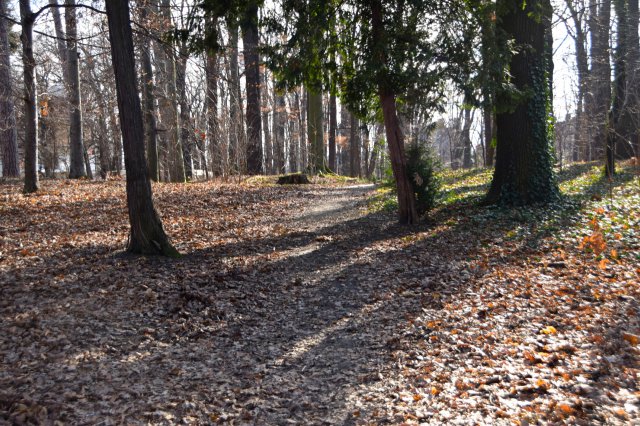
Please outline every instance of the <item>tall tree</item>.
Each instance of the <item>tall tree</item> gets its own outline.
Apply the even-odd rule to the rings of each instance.
[[[159,173],[158,157],[157,128],[155,108],[155,93],[153,69],[151,55],[151,40],[141,38],[140,52],[143,104],[145,131],[145,137],[148,167],[150,179],[157,182],[160,178]],[[140,20],[143,25],[150,27],[151,6],[148,0],[139,0],[140,12]]]
[[[157,129],[161,133],[167,154],[169,180],[173,182],[182,182],[186,180],[182,145],[180,136],[180,122],[178,114],[178,99],[176,81],[176,65],[174,49],[172,44],[164,41],[158,41],[155,47],[157,74],[157,87],[161,89],[158,98],[158,107],[160,114],[160,124]],[[164,0],[158,5],[157,0],[153,0],[151,5],[157,7],[160,26],[164,31],[170,30],[173,26],[170,0]]]
[[[79,57],[77,45],[77,18],[76,13],[75,0],[65,0],[65,17],[67,44],[66,65],[68,69],[67,74],[68,79],[67,84],[68,97],[70,106],[70,121],[69,135],[70,153],[69,178],[75,179],[87,176],[84,159],[84,151],[82,129],[82,113],[80,89],[79,66]]]
[[[328,165],[329,169],[333,172],[337,172],[336,155],[336,145],[337,123],[337,98],[334,90],[330,93],[329,102],[329,133],[328,137],[329,161]]]
[[[218,116],[218,83],[219,79],[218,58],[217,52],[212,49],[208,49],[205,54],[206,88],[207,128],[207,136],[211,154],[212,152],[211,163],[212,170],[214,175],[223,175],[227,170],[227,165],[225,160],[226,148],[226,143],[222,144]]]
[[[19,166],[16,121],[12,87],[10,53],[11,55],[8,30],[8,20],[4,18],[8,13],[5,1],[0,1],[0,13],[3,17],[0,18],[0,148],[2,151],[2,161],[3,177],[19,177]]]
[[[38,134],[37,130],[38,126],[37,109],[37,90],[35,78],[35,61],[33,53],[33,28],[37,14],[32,12],[29,0],[19,0],[22,31],[21,35],[24,84],[24,116],[25,124],[24,147],[24,166],[25,172],[24,187],[23,191],[26,193],[32,193],[38,191],[38,176],[37,172],[38,148]]]
[[[598,157],[603,151],[606,141],[610,139],[608,135],[610,126],[609,113],[611,102],[611,71],[609,45],[610,32],[611,0],[593,1],[589,5],[590,56],[591,64],[588,83],[589,89],[586,93],[585,102],[585,109],[587,116],[588,125],[587,129],[589,142],[585,159],[592,160]]]
[[[310,157],[312,171],[317,172],[321,172],[325,170],[323,130],[322,92],[310,90],[308,91],[307,112],[307,136],[310,147]]]
[[[258,46],[259,48],[258,15],[258,2],[254,0],[248,0],[246,4],[244,12],[240,23],[242,31],[244,49],[245,73],[247,101],[246,110],[247,134],[247,172],[250,174],[260,174],[262,170],[263,157],[261,135],[260,92],[260,68]]]
[[[548,0],[532,0],[524,4],[518,0],[498,0],[498,27],[509,41],[513,41],[517,50],[511,57],[509,67],[510,80],[506,82],[518,91],[502,92],[501,97],[500,112],[497,116],[497,147],[495,171],[486,200],[490,203],[525,204],[548,202],[556,198],[558,191],[552,167],[552,159],[548,123],[550,92],[547,78],[549,67],[545,46],[546,32],[550,29],[547,17],[551,12],[551,6]]]
[[[144,132],[142,112],[136,84],[134,53],[128,0],[109,0],[106,5],[113,65],[117,90],[118,104],[125,158],[127,202],[131,227],[127,251],[134,253],[175,256],[179,255],[169,241],[163,229],[161,221],[153,205],[151,188],[145,156]]]
[[[587,36],[584,26],[584,16],[587,9],[584,5],[576,2],[576,0],[565,0],[565,3],[570,13],[571,21],[565,21],[568,34],[572,37],[574,41],[576,61],[578,90],[576,102],[576,129],[573,155],[573,161],[584,160],[586,156],[586,147],[587,143],[585,131],[587,126],[585,120],[585,109],[587,86],[589,79],[589,72],[587,50]]]
[[[233,18],[227,18],[227,28],[229,32],[228,66],[229,70],[229,117],[230,121],[229,140],[229,149],[234,171],[238,174],[243,172],[241,149],[244,132],[242,116],[242,104],[239,69],[238,58],[239,53],[238,46],[238,26]]]

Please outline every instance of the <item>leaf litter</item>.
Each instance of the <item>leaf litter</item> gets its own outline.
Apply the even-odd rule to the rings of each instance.
[[[536,218],[540,211],[513,213],[463,203],[439,209],[426,224],[410,229],[396,225],[393,213],[367,210],[373,186],[319,184],[302,187],[279,187],[259,182],[239,184],[204,183],[154,185],[156,202],[168,233],[184,256],[180,260],[122,255],[128,230],[123,181],[98,182],[45,181],[40,195],[21,196],[17,184],[0,184],[0,287],[3,296],[0,302],[0,423],[13,424],[509,424],[626,424],[640,421],[638,345],[639,322],[637,245],[627,236],[638,229],[602,223],[603,243],[614,244],[617,251],[602,268],[601,261],[608,248],[597,253],[582,243],[584,235],[559,238],[538,232],[549,223]],[[587,237],[592,230],[587,213],[571,223],[585,223]]]

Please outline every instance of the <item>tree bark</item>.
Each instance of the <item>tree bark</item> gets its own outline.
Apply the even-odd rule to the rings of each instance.
[[[236,173],[243,173],[243,169],[241,155],[241,148],[244,132],[242,114],[242,105],[238,58],[238,25],[232,22],[228,22],[229,40],[230,49],[229,50],[229,88],[230,106],[229,113],[230,119],[229,142],[229,153],[233,171]]]
[[[25,130],[24,141],[24,166],[25,170],[24,189],[24,193],[32,193],[38,191],[38,176],[37,171],[38,149],[38,140],[37,95],[37,91],[35,79],[35,60],[33,54],[33,28],[35,17],[31,10],[29,0],[19,0],[22,31],[21,35],[24,84],[24,109]]]
[[[218,116],[218,58],[216,53],[208,50],[205,57],[207,93],[206,103],[207,113],[207,136],[211,154],[211,167],[214,175],[223,175],[226,171],[228,166],[224,160],[223,147],[226,152],[226,144],[223,145],[221,140]],[[205,159],[207,155],[203,152]]]
[[[549,90],[547,75],[548,67],[546,63],[545,36],[549,20],[536,18],[537,13],[551,14],[551,5],[543,0],[535,0],[527,2],[525,7],[517,0],[501,0],[505,4],[498,4],[498,10],[504,11],[498,22],[507,36],[515,40],[516,46],[526,46],[511,57],[510,64],[511,83],[520,91],[532,93],[524,99],[509,101],[517,103],[515,109],[497,114],[497,147],[496,166],[491,186],[486,199],[487,203],[521,204],[542,203],[556,199],[558,192],[552,168],[552,160],[547,119],[548,114]]]
[[[349,138],[350,160],[350,177],[360,177],[361,173],[361,154],[359,121],[356,116],[352,113],[350,113],[350,134]]]
[[[77,46],[77,30],[75,0],[65,0],[65,17],[67,44],[67,70],[68,79],[67,83],[68,97],[70,106],[69,131],[70,164],[69,173],[69,178],[73,179],[87,177],[83,154],[84,150],[82,128],[82,116],[80,88],[78,51]]]
[[[2,173],[3,177],[19,177],[19,164],[17,138],[17,132],[14,100],[12,90],[10,55],[11,54],[8,33],[7,20],[0,17],[0,148],[2,151]],[[0,14],[7,15],[6,1],[0,1]]]
[[[285,94],[278,93],[274,93],[275,97],[274,102],[275,102],[274,117],[274,164],[276,173],[280,174],[285,172],[285,135],[287,116]]]
[[[241,24],[242,30],[244,49],[245,71],[247,101],[246,110],[247,136],[247,172],[252,175],[258,174],[262,173],[263,158],[261,135],[260,92],[260,69],[258,48],[259,44],[258,21],[258,5],[256,1],[249,1],[246,7],[244,16]]]
[[[317,93],[308,89],[307,112],[307,135],[311,149],[310,153],[311,169],[316,173],[325,170],[323,134],[322,99],[322,92]]]
[[[142,79],[143,109],[145,129],[145,136],[148,168],[150,179],[156,182],[160,180],[158,161],[157,126],[155,108],[154,80],[151,54],[150,39],[140,38],[145,41],[140,45],[140,52]],[[145,25],[149,25],[150,6],[147,0],[140,0],[140,21]]]
[[[132,35],[129,17],[128,0],[109,0],[106,5],[113,65],[114,69],[125,158],[127,202],[131,227],[127,251],[142,254],[159,254],[177,257],[178,253],[170,243],[163,229],[162,224],[153,204],[151,188],[145,156],[144,131],[142,113],[136,85],[134,56]]]
[[[261,109],[262,129],[264,134],[265,148],[264,146],[265,164],[264,168],[265,174],[269,175],[274,173],[273,152],[274,152],[273,148],[272,133],[269,124],[269,112],[274,113],[273,118],[275,121],[275,108],[272,108],[270,104],[268,77],[268,74],[266,71],[262,73],[263,88],[265,88],[261,94],[261,99],[262,105]],[[274,93],[275,91],[275,83],[274,85]]]
[[[186,87],[186,71],[188,56],[188,48],[185,46],[181,46],[176,63],[176,87],[178,100],[178,104],[180,108],[180,136],[183,158],[185,177],[189,180],[193,179],[193,166],[192,153],[194,144],[191,135],[192,135],[190,121],[190,108],[187,100]]]
[[[609,110],[611,103],[611,69],[609,47],[609,33],[611,9],[611,0],[602,0],[601,2],[595,1],[590,7],[590,17],[589,21],[591,36],[591,66],[589,84],[589,89],[586,96],[586,108],[589,124],[588,131],[590,135],[589,148],[584,159],[593,160],[601,156],[609,138],[608,134],[610,125]]]
[[[587,128],[584,113],[585,109],[587,85],[589,78],[588,58],[586,48],[586,36],[583,30],[582,11],[577,10],[574,4],[574,0],[564,0],[572,18],[573,27],[568,33],[574,38],[574,43],[577,69],[578,91],[576,102],[576,125],[574,147],[572,156],[574,161],[585,160],[587,140],[585,132]],[[568,22],[564,25],[569,25]]]
[[[331,93],[329,100],[329,134],[328,138],[329,158],[329,168],[334,174],[337,170],[336,157],[336,143],[337,121],[337,101],[335,93]]]
[[[388,86],[388,78],[385,67],[387,61],[384,43],[385,36],[382,5],[379,0],[372,0],[371,5],[372,19],[371,23],[375,57],[382,66],[377,77],[378,93],[382,109],[393,174],[396,182],[396,189],[398,200],[398,215],[400,224],[414,224],[418,222],[418,216],[415,203],[415,195],[407,174],[406,159],[404,147],[404,137],[398,117],[395,96]]]

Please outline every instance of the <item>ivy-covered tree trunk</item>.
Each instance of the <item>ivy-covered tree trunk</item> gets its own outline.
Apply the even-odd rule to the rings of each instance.
[[[24,146],[24,164],[25,174],[23,191],[26,193],[32,193],[38,191],[38,176],[37,171],[38,149],[38,135],[37,130],[38,126],[37,109],[37,90],[35,78],[35,61],[33,53],[33,28],[35,17],[31,10],[29,0],[19,0],[22,31],[21,35],[24,84],[24,119],[25,123]]]
[[[16,120],[10,73],[11,69],[10,58],[11,54],[8,33],[8,20],[0,18],[0,148],[2,151],[2,173],[3,177],[19,177],[19,167]],[[0,14],[6,15],[7,11],[6,2],[1,0],[0,5]]]
[[[532,0],[527,2],[525,6],[518,0],[500,0],[497,7],[502,13],[498,20],[498,26],[521,49],[511,57],[509,68],[513,86],[520,92],[520,96],[504,94],[498,106],[502,111],[497,116],[497,143],[496,164],[493,179],[485,201],[492,203],[520,204],[543,203],[551,201],[557,198],[558,191],[552,167],[553,163],[548,123],[549,103],[548,66],[545,53],[545,31],[549,21],[542,15],[551,14],[551,7],[547,0]]]
[[[640,19],[639,0],[629,0],[629,53],[628,58],[630,74],[629,77],[629,109],[631,116],[631,128],[630,143],[633,153],[636,158],[640,156],[640,42],[639,31]]]
[[[119,112],[124,150],[126,177],[127,202],[131,227],[127,251],[134,253],[175,256],[179,254],[170,243],[163,229],[162,224],[153,204],[150,181],[148,177],[147,163],[145,157],[144,130],[141,106],[136,85],[134,54],[128,0],[109,0],[106,4],[111,49],[116,85]]]
[[[259,44],[258,21],[258,5],[256,1],[251,1],[247,4],[241,24],[244,48],[245,72],[247,101],[246,106],[247,138],[247,172],[254,175],[262,173],[263,155],[261,136],[260,89],[260,69],[258,48]]]
[[[88,176],[87,175],[85,166],[82,125],[82,114],[79,71],[79,65],[77,43],[77,21],[75,4],[75,0],[65,0],[65,17],[67,44],[67,61],[66,65],[68,69],[67,73],[68,79],[67,83],[68,97],[70,105],[69,128],[69,141],[70,157],[69,178],[74,179]]]

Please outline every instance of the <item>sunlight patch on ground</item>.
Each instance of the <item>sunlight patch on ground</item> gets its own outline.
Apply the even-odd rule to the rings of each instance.
[[[292,362],[300,358],[306,353],[318,346],[332,334],[344,329],[352,320],[364,317],[379,309],[385,301],[378,301],[378,302],[366,305],[357,312],[346,317],[341,318],[332,325],[325,328],[318,333],[299,341],[289,350],[275,361],[275,365],[281,365]]]

